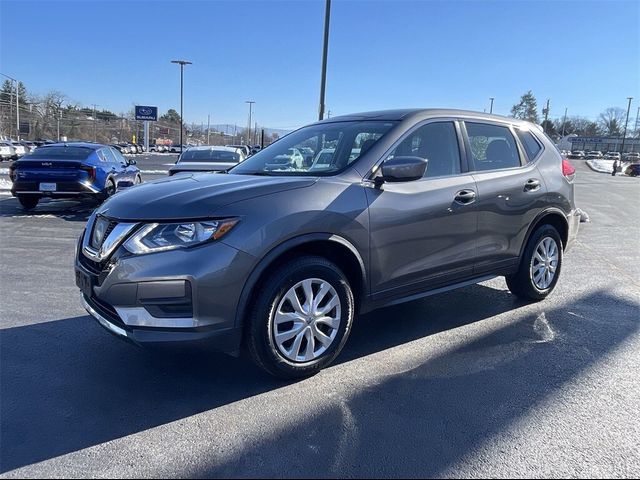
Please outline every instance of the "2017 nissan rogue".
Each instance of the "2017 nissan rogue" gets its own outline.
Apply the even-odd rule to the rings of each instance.
[[[195,174],[149,182],[114,195],[92,214],[78,245],[75,269],[85,308],[110,332],[139,344],[206,340],[222,351],[237,352],[244,345],[257,364],[273,375],[290,378],[310,375],[330,364],[344,347],[356,314],[503,275],[515,296],[542,301],[557,285],[565,252],[577,234],[579,220],[574,203],[573,168],[536,125],[510,118],[456,110],[415,109],[364,113],[328,119],[296,130],[225,173]],[[273,160],[303,148],[331,154],[331,158],[316,166]]]

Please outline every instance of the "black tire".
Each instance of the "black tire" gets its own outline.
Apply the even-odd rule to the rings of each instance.
[[[285,379],[292,379],[312,376],[333,362],[342,349],[350,333],[355,312],[353,294],[347,278],[337,266],[323,257],[313,256],[304,256],[290,261],[279,268],[257,288],[257,294],[246,323],[246,345],[252,358],[257,365],[273,376]],[[310,278],[319,279],[330,284],[335,290],[340,301],[341,312],[339,325],[334,339],[324,352],[314,359],[306,362],[296,362],[285,357],[276,344],[273,331],[272,320],[284,295],[297,283]]]
[[[538,227],[530,237],[526,247],[518,270],[515,274],[506,276],[506,282],[509,289],[512,293],[520,298],[537,301],[543,300],[552,292],[556,285],[561,273],[563,258],[563,246],[561,238],[557,230],[551,225],[545,224]],[[541,243],[545,238],[552,238],[557,247],[557,262],[554,275],[549,285],[544,288],[539,287],[534,280],[532,273],[532,262],[535,262],[534,257],[536,250]]]
[[[142,183],[142,180],[140,175],[136,175],[135,179],[134,180],[134,185],[136,185]]]
[[[39,197],[35,195],[18,195],[18,200],[24,210],[30,210],[34,209],[37,205],[39,201]]]

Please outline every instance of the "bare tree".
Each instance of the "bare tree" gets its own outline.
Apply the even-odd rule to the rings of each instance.
[[[610,136],[620,136],[624,127],[625,115],[625,110],[617,107],[610,107],[600,114],[598,118],[598,123],[604,134]]]

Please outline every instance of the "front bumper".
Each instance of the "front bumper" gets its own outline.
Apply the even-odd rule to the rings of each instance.
[[[76,282],[81,290],[84,307],[105,329],[118,336],[139,344],[158,344],[206,341],[212,348],[228,352],[236,351],[239,347],[241,336],[241,325],[236,325],[236,312],[242,288],[254,264],[252,257],[220,242],[214,242],[198,247],[137,256],[128,254],[121,246],[104,265],[96,263],[84,256],[80,241],[75,262]]]

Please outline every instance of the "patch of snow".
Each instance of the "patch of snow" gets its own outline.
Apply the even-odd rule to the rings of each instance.
[[[0,190],[10,190],[12,186],[12,182],[9,180],[2,178],[0,178]]]
[[[141,170],[141,173],[144,174],[167,174],[170,172],[167,170]]]

